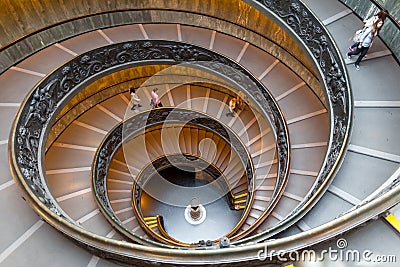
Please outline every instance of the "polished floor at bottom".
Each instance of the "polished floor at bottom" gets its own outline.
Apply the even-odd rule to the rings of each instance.
[[[242,211],[231,210],[225,196],[215,187],[203,180],[196,179],[195,172],[188,172],[171,168],[171,169],[160,172],[161,176],[157,175],[153,176],[144,188],[157,188],[157,199],[151,196],[144,191],[142,195],[141,204],[142,211],[144,216],[150,216],[159,215],[163,216],[165,229],[170,236],[182,242],[189,243],[196,243],[202,240],[216,240],[226,235],[229,231],[233,229],[240,219]],[[202,213],[203,218],[201,223],[185,218],[185,211],[190,202],[193,198],[197,198],[204,209]],[[160,179],[164,179],[171,183],[169,187],[160,186]],[[188,203],[185,206],[178,203]]]

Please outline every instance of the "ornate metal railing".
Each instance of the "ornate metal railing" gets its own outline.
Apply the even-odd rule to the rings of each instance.
[[[113,210],[107,194],[107,185],[106,181],[109,167],[113,156],[126,140],[130,140],[140,133],[143,133],[146,129],[150,129],[159,125],[167,124],[175,124],[185,122],[189,125],[200,127],[217,134],[227,143],[231,145],[231,150],[237,155],[240,160],[247,178],[248,198],[248,205],[244,211],[241,219],[228,235],[234,233],[243,223],[251,208],[255,181],[254,177],[254,167],[249,153],[244,145],[238,137],[226,126],[203,113],[185,109],[170,107],[166,107],[142,112],[120,123],[111,130],[97,150],[94,162],[92,168],[92,185],[96,200],[101,210],[109,222],[123,234],[135,241],[139,240],[137,235],[125,227],[115,214]],[[135,186],[137,182],[135,178],[133,191],[135,207],[141,203],[135,201],[140,201],[141,186],[146,183],[141,178],[139,186]],[[152,169],[145,168],[147,172],[142,174],[148,178]],[[231,188],[226,183],[225,193],[231,192]],[[177,244],[169,241],[169,243],[175,245],[186,245],[182,243]],[[140,215],[139,210],[134,208],[136,214]],[[143,220],[140,225],[145,226]],[[170,160],[176,159],[173,155]],[[168,242],[161,237],[162,241]],[[159,161],[160,164],[166,161]],[[140,154],[144,151],[138,151]]]
[[[71,11],[53,24],[45,24],[40,28],[41,23],[24,28],[27,30],[21,33],[21,37],[10,42],[0,48],[0,73],[31,55],[55,43],[95,30],[136,23],[140,24],[155,23],[167,23],[197,26],[219,31],[213,25],[219,24],[224,33],[241,39],[245,39],[276,57],[295,71],[302,74],[303,78],[313,90],[320,91],[315,74],[309,63],[304,60],[304,55],[295,52],[291,49],[280,47],[281,41],[280,37],[275,39],[273,35],[262,35],[258,32],[259,22],[253,23],[243,23],[243,19],[239,20],[230,12],[221,12],[210,15],[207,8],[200,9],[194,4],[181,5],[174,10],[169,7],[168,3],[160,1],[156,2],[142,2],[143,6],[139,7],[133,2],[120,3],[119,8],[110,10],[109,4],[101,3],[86,13]],[[48,11],[53,9],[51,0],[44,3],[48,7]],[[13,39],[16,35],[11,36],[5,35],[5,42]],[[226,1],[219,1],[221,5],[233,3]],[[16,34],[20,33],[22,27],[17,27]],[[70,2],[64,2],[65,7],[68,8]],[[237,8],[236,13],[242,11]],[[152,16],[147,15],[152,12]],[[288,39],[286,43],[292,41]]]
[[[153,190],[146,187],[148,179],[154,178],[154,175],[161,170],[171,166],[182,167],[195,167],[210,175],[213,181],[208,181],[208,183],[218,190],[221,195],[221,198],[225,198],[228,204],[233,201],[232,191],[228,181],[221,171],[211,163],[201,158],[197,155],[174,154],[172,155],[166,155],[158,158],[147,164],[135,178],[132,188],[132,205],[137,219],[143,228],[151,236],[157,240],[164,243],[188,247],[199,246],[199,243],[190,244],[169,238],[170,237],[163,226],[159,234],[151,229],[143,219],[144,218],[141,206],[142,191],[148,192]],[[251,203],[253,194],[249,191],[247,201]],[[163,183],[164,191],[168,191],[168,183]],[[239,223],[240,225],[234,228],[237,228],[243,223],[244,219],[243,217]],[[218,240],[214,240],[214,244],[218,243]],[[253,180],[252,176],[248,181]],[[153,195],[151,191],[149,195]],[[175,203],[179,205],[183,203]]]
[[[327,154],[314,184],[309,192],[297,207],[283,220],[276,225],[259,234],[254,235],[248,238],[242,239],[232,244],[240,244],[248,242],[263,241],[293,224],[301,218],[319,199],[327,188],[339,167],[344,157],[350,133],[352,121],[352,96],[345,67],[339,52],[335,44],[327,30],[320,23],[320,21],[311,14],[301,1],[291,0],[280,1],[278,0],[247,1],[262,12],[268,15],[272,15],[278,23],[289,30],[299,41],[306,51],[308,51],[321,75],[321,79],[326,89],[326,97],[328,101],[328,110],[330,117],[330,134]]]
[[[68,217],[61,210],[47,188],[45,176],[43,169],[43,145],[51,125],[57,114],[65,103],[84,86],[100,76],[115,70],[147,62],[161,62],[174,64],[184,62],[209,62],[208,68],[227,76],[245,91],[256,99],[258,104],[266,101],[268,105],[259,106],[266,116],[271,121],[274,132],[288,142],[287,129],[282,119],[282,115],[274,100],[262,85],[246,71],[234,62],[220,55],[202,48],[187,44],[181,44],[169,41],[135,41],[103,47],[86,53],[72,60],[51,74],[36,86],[19,111],[14,127],[14,134],[11,138],[11,156],[16,176],[26,181],[26,190],[30,190],[37,200],[59,216]],[[278,148],[279,156],[280,176],[284,177],[288,170],[288,151],[287,142],[282,142]],[[226,65],[226,70],[220,67]]]
[[[159,171],[168,167],[174,166],[191,167],[199,169],[208,174],[213,180],[206,181],[219,191],[222,195],[226,197],[227,202],[233,210],[232,203],[233,203],[234,197],[232,193],[232,186],[230,185],[228,180],[219,168],[210,162],[201,157],[201,155],[189,154],[183,153],[185,154],[172,154],[164,155],[153,160],[144,167],[135,178],[132,188],[134,205],[138,208],[138,214],[142,214],[140,207],[141,194],[149,179]],[[251,176],[250,181],[254,179]],[[139,189],[135,190],[137,186]]]
[[[260,260],[258,252],[266,246],[275,251],[299,249],[333,237],[372,218],[400,200],[399,188],[397,184],[384,194],[358,208],[358,209],[317,228],[285,238],[266,241],[262,243],[216,250],[185,250],[157,249],[104,238],[90,234],[66,218],[57,205],[47,189],[42,168],[43,141],[54,116],[58,110],[78,88],[103,71],[108,71],[115,67],[115,50],[103,50],[101,59],[87,55],[79,57],[61,72],[60,70],[53,73],[40,84],[26,100],[18,114],[18,118],[13,127],[14,131],[10,139],[10,148],[11,166],[18,183],[23,189],[29,202],[50,224],[63,231],[66,235],[75,239],[78,243],[94,253],[130,264],[156,263],[183,264],[187,262],[201,264],[225,264],[241,266],[243,261],[256,263]],[[332,38],[317,18],[298,0],[272,1],[250,1],[246,1],[268,16],[272,17],[293,35],[309,54],[317,69],[326,90],[331,120],[331,136],[328,149],[328,154],[317,180],[309,196],[300,207],[289,216],[291,222],[302,216],[318,199],[335,173],[344,155],[351,127],[352,109],[352,97],[344,63]],[[135,52],[144,50],[151,59],[164,60],[174,62],[191,59],[215,60],[206,53],[188,53],[184,47],[174,53],[181,53],[179,57],[172,57],[162,49],[154,51],[154,46],[139,46],[134,47],[136,58],[122,57],[122,62],[137,62],[137,60],[149,60]],[[258,101],[270,103],[268,94],[262,89],[262,94],[254,98]],[[265,240],[273,231],[255,236],[252,241]],[[282,132],[283,126],[272,120],[277,132]],[[278,112],[274,108],[268,114],[273,115]],[[148,42],[138,42],[138,44],[153,44]]]

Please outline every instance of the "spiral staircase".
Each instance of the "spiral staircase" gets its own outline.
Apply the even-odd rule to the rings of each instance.
[[[320,251],[328,247],[363,251],[368,250],[377,255],[391,255],[400,262],[398,216],[400,160],[397,137],[399,113],[399,65],[383,42],[377,39],[360,71],[343,59],[353,28],[347,25],[363,24],[347,7],[337,1],[303,1],[309,8],[297,1],[262,1],[235,1],[229,5],[223,0],[195,5],[145,1],[92,7],[77,4],[85,16],[74,16],[57,24],[43,21],[46,27],[4,46],[2,67],[0,91],[1,97],[2,127],[0,131],[1,167],[0,189],[2,213],[0,251],[0,266],[79,266],[152,265],[181,266],[307,265],[304,260],[282,260],[279,254],[267,254],[266,247],[282,254],[309,249]],[[131,111],[129,90],[130,86],[136,87],[142,106]],[[158,87],[163,107],[154,109],[150,106],[151,90]],[[228,112],[229,101],[239,96],[243,103],[231,116]],[[194,214],[198,206],[190,204],[193,197],[201,201],[200,223]],[[25,46],[36,35],[43,42]]]

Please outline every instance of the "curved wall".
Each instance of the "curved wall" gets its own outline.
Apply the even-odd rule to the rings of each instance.
[[[236,0],[224,0],[182,1],[178,2],[157,0],[149,1],[94,1],[86,0],[80,1],[68,0],[61,3],[49,0],[45,0],[40,3],[36,1],[27,1],[23,3],[19,1],[14,1],[2,4],[3,14],[0,18],[0,72],[29,55],[51,44],[88,31],[120,25],[136,23],[159,23],[163,22],[184,24],[208,28],[227,33],[257,45],[269,52],[277,58],[288,57],[294,57],[305,65],[307,69],[315,75],[312,65],[300,47],[276,24],[258,11],[242,1]],[[268,46],[263,47],[258,34],[272,41]],[[285,56],[273,46],[274,43],[291,55]],[[243,27],[243,30],[237,30],[237,26]],[[10,44],[18,43],[17,47]]]

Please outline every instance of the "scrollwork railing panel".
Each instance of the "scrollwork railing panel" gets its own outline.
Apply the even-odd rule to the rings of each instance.
[[[69,217],[58,206],[48,190],[46,185],[42,159],[44,152],[42,144],[49,131],[51,125],[63,105],[67,101],[83,87],[92,80],[115,70],[147,62],[161,62],[175,64],[186,62],[210,62],[207,68],[221,71],[221,64],[226,64],[230,70],[225,72],[240,86],[249,91],[248,95],[267,96],[272,104],[275,104],[272,98],[258,81],[237,64],[230,60],[209,50],[192,45],[168,41],[136,41],[112,45],[87,52],[75,58],[52,73],[40,82],[25,101],[16,121],[14,139],[10,143],[14,144],[11,154],[15,157],[15,170],[19,170],[17,176],[27,181],[28,189],[40,201],[59,216]],[[267,107],[269,120],[273,122],[274,131],[287,137],[287,130],[279,109],[276,104],[271,107]],[[278,152],[283,156],[287,154],[287,146],[278,147]],[[287,167],[283,163],[280,168],[287,172]],[[249,80],[255,82],[249,84]]]
[[[352,119],[352,96],[346,70],[337,47],[325,27],[312,14],[302,2],[297,0],[256,0],[247,2],[253,5],[261,6],[260,11],[272,15],[281,25],[285,25],[299,41],[308,52],[319,72],[320,76],[326,90],[326,94],[328,102],[328,111],[330,115],[330,125],[331,131],[327,154],[316,180],[311,189],[301,203],[283,220],[276,225],[260,234],[244,239],[237,243],[253,241],[262,241],[295,223],[313,206],[322,195],[333,178],[344,157],[351,129]]]
[[[94,163],[92,173],[92,180],[93,190],[101,206],[110,218],[114,218],[115,216],[106,192],[106,179],[109,167],[114,153],[122,146],[125,141],[142,132],[146,129],[167,123],[180,123],[185,120],[189,125],[199,126],[217,134],[227,143],[231,145],[231,149],[237,154],[245,170],[245,174],[248,180],[248,186],[251,197],[254,186],[254,168],[251,160],[251,156],[238,137],[226,127],[206,114],[190,110],[177,108],[161,108],[143,112],[131,117],[117,125],[107,136],[103,141],[98,150]]]
[[[150,253],[145,247],[135,246],[135,253],[130,253],[132,244],[117,243],[112,241],[106,245],[87,233],[79,231],[77,226],[67,224],[65,220],[58,217],[54,200],[41,185],[45,183],[44,175],[41,169],[43,149],[42,143],[53,117],[57,110],[79,86],[95,76],[123,65],[136,64],[131,56],[136,55],[144,61],[151,59],[176,64],[176,59],[188,61],[197,58],[219,63],[219,58],[200,49],[200,54],[189,52],[187,47],[179,46],[175,50],[180,56],[171,57],[172,46],[143,47],[149,43],[144,41],[138,43],[144,54],[121,55],[121,63],[114,57],[117,53],[111,49],[118,48],[127,50],[132,47],[121,48],[120,44],[87,53],[88,58],[80,63],[81,56],[70,62],[64,72],[56,71],[44,80],[25,101],[14,126],[15,133],[10,141],[12,168],[15,176],[27,182],[28,186],[23,189],[29,192],[33,205],[44,204],[47,208],[48,221],[57,228],[67,225],[72,237],[90,249],[103,253],[108,257],[134,263],[139,259],[151,263],[156,261],[173,264],[183,264],[187,261],[200,264],[204,263],[223,264],[229,262],[240,262],[245,259],[249,262],[258,261],[257,253],[265,244],[254,244],[238,248],[228,248],[225,254],[221,255],[220,251],[187,251],[154,249],[155,253]],[[317,18],[298,0],[285,0],[281,1],[263,0],[255,1],[247,0],[248,3],[267,15],[279,20],[282,26],[292,33],[309,53],[316,66],[326,90],[331,121],[331,137],[328,154],[313,190],[319,193],[334,174],[344,155],[351,127],[352,107],[352,97],[344,64],[331,36]],[[336,222],[338,227],[327,226],[322,230],[331,229],[329,236],[317,231],[311,233],[306,238],[300,234],[293,236],[298,242],[303,241],[303,246],[327,239],[335,232],[346,231],[337,227],[349,228],[346,222]],[[270,117],[280,113],[279,109],[275,106],[268,110],[262,109],[269,118],[277,136],[283,135],[282,140],[286,139],[289,145],[284,123]],[[251,88],[246,92],[262,103],[269,100],[265,89],[261,87],[255,89]],[[281,242],[267,241],[268,248],[287,249],[295,247],[290,239]],[[283,158],[290,148],[278,147],[278,156]],[[255,240],[264,241],[267,236],[258,235]],[[39,101],[32,99],[36,93],[39,97]],[[309,201],[319,198],[310,196]],[[27,121],[32,121],[28,126]]]

